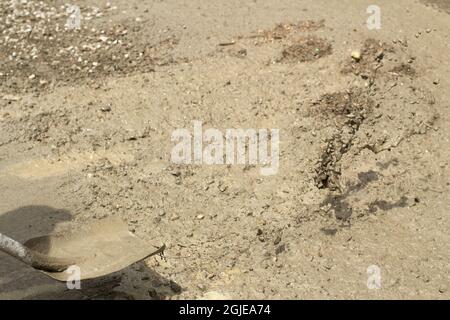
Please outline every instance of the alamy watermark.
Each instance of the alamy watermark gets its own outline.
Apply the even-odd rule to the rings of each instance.
[[[381,29],[381,8],[377,5],[370,5],[367,9],[367,14],[371,14],[367,20],[367,28],[370,30],[377,30]]]
[[[81,27],[81,12],[80,8],[76,5],[70,5],[66,8],[66,12],[68,15],[68,17],[65,25],[66,29],[71,30],[80,29]]]
[[[265,176],[277,174],[279,167],[279,129],[226,129],[224,133],[216,128],[209,128],[203,132],[203,125],[201,121],[193,121],[193,135],[187,128],[182,128],[172,131],[171,140],[178,143],[172,148],[171,157],[171,161],[176,164],[181,164],[232,165],[236,164],[249,165],[259,165],[261,174]]]
[[[78,265],[73,265],[68,267],[65,271],[65,272],[69,274],[69,275],[66,282],[66,287],[70,290],[79,289],[77,290],[81,289],[81,269]]]
[[[367,288],[371,290],[376,289],[381,289],[381,269],[376,265],[372,265],[367,268],[367,277],[368,275],[367,282]]]

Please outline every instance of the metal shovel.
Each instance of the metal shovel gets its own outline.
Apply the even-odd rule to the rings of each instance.
[[[0,233],[0,250],[43,272],[54,279],[61,281],[66,281],[73,276],[72,268],[66,270],[71,266],[76,266],[79,273],[80,280],[90,279],[110,274],[125,268],[134,263],[156,254],[164,253],[165,245],[154,252],[153,246],[136,237],[133,233],[129,232],[127,225],[118,217],[113,216],[100,220],[96,220],[68,233],[64,233],[33,238],[22,244]]]

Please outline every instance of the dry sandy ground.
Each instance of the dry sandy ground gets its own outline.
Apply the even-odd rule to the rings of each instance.
[[[253,298],[260,299],[362,299],[450,299],[450,165],[449,161],[450,115],[450,1],[377,0],[382,12],[382,30],[368,30],[366,9],[373,1],[340,0],[250,1],[164,1],[112,0],[110,5],[93,0],[75,1],[82,11],[81,31],[63,30],[67,16],[62,1],[26,1],[12,9],[10,0],[0,4],[0,231],[22,240],[68,228],[110,215],[120,215],[138,236],[157,246],[166,243],[165,259],[153,257],[110,276],[82,284],[82,290],[67,290],[64,283],[58,283],[0,253],[0,298],[117,299]],[[170,160],[172,131],[178,128],[193,130],[192,120],[203,121],[204,128],[280,128],[280,167],[277,175],[261,176],[258,166],[173,165]],[[381,269],[381,289],[369,289],[367,269],[374,264]],[[352,60],[351,51],[361,51],[361,61]]]

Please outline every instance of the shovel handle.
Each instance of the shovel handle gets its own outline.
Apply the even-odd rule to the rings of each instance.
[[[60,272],[66,270],[69,266],[75,264],[70,262],[66,259],[54,258],[35,251],[28,248],[19,242],[1,233],[0,234],[0,250],[23,262],[28,265],[36,269],[42,270],[50,272]]]

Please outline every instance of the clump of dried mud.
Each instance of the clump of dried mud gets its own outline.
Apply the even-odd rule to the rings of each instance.
[[[339,182],[339,177],[341,173],[340,162],[343,156],[351,147],[354,138],[364,120],[370,115],[374,106],[374,102],[368,95],[368,93],[360,90],[350,90],[347,92],[340,92],[323,95],[319,100],[313,103],[312,108],[312,113],[319,117],[333,120],[338,131],[326,143],[316,168],[316,184],[318,188],[326,188],[333,191],[341,188]]]

